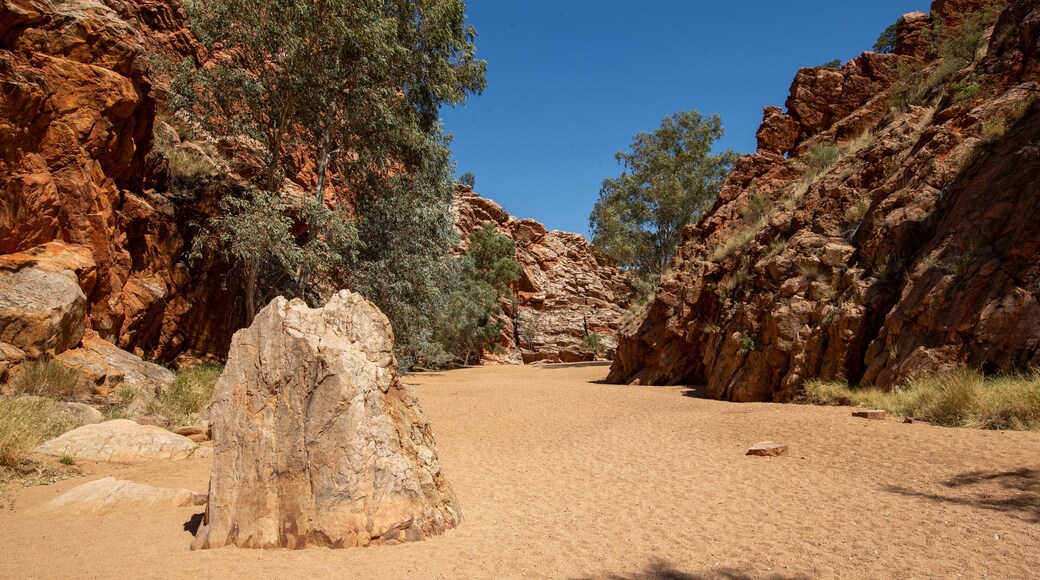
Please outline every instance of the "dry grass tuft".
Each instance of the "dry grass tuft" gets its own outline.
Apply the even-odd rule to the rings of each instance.
[[[978,372],[961,370],[921,377],[896,390],[886,392],[878,389],[859,389],[837,382],[808,381],[804,388],[806,398],[813,403],[827,405],[849,405],[882,409],[897,414],[944,426],[996,429],[1040,431],[1040,373],[987,377]]]
[[[173,384],[166,392],[160,394],[155,401],[147,407],[146,413],[163,415],[168,418],[173,425],[189,425],[195,422],[200,412],[211,402],[215,385],[223,369],[220,365],[209,363],[201,363],[181,371],[177,375]]]
[[[54,418],[51,413],[52,401],[38,397],[0,397],[0,467],[16,468],[25,460],[35,447],[48,438],[56,436],[69,428],[68,424]]]
[[[79,383],[79,375],[75,371],[48,359],[40,358],[24,365],[10,383],[10,392],[15,395],[30,395],[50,398],[57,400],[75,400],[77,387]]]

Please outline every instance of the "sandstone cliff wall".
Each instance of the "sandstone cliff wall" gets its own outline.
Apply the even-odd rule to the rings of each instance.
[[[593,331],[602,335],[606,356],[611,355],[616,345],[616,334],[632,294],[626,276],[607,258],[601,254],[580,234],[547,230],[545,226],[532,219],[517,219],[493,201],[472,192],[468,187],[460,186],[456,202],[457,224],[465,246],[469,234],[487,223],[494,223],[499,233],[513,240],[516,245],[516,257],[523,270],[521,278],[513,287],[517,302],[503,301],[505,316],[500,344],[508,351],[507,359],[517,362],[575,362],[589,359],[590,355],[582,350],[582,339]]]
[[[804,69],[794,79],[786,109],[766,108],[756,153],[742,159],[728,178],[713,209],[686,231],[672,268],[646,312],[623,331],[609,381],[650,384],[705,383],[710,397],[739,401],[789,400],[811,377],[890,387],[924,372],[967,366],[998,373],[1040,364],[1040,122],[1037,114],[1040,7],[1036,1],[1011,2],[991,30],[986,55],[927,92],[920,105],[899,108],[897,96],[907,89],[907,69],[920,70],[918,78],[927,78],[943,67],[923,32],[935,25],[932,17],[918,12],[904,18],[895,55],[864,54],[838,70]],[[953,27],[987,2],[940,1],[932,9]]]

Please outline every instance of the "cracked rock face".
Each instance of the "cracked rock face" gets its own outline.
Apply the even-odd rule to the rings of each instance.
[[[277,298],[257,315],[252,325],[234,336],[226,368],[217,384],[210,415],[215,451],[206,518],[192,546],[201,549],[233,545],[250,548],[347,547],[420,540],[456,526],[462,520],[458,502],[441,470],[430,425],[412,390],[398,381],[390,322],[377,307],[357,294],[341,290],[321,309],[308,308],[302,301]]]

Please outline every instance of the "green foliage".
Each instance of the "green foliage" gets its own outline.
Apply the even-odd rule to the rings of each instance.
[[[596,356],[603,354],[606,350],[606,346],[602,335],[595,331],[593,331],[584,336],[581,342],[581,352],[587,355]]]
[[[17,395],[31,395],[65,401],[76,401],[76,391],[79,384],[79,374],[75,371],[45,357],[24,364],[9,385],[10,393]]]
[[[711,154],[712,145],[723,135],[721,120],[716,114],[705,119],[696,110],[678,112],[664,119],[660,127],[652,133],[640,133],[634,139],[628,152],[619,152],[615,157],[624,169],[619,177],[604,180],[599,197],[590,216],[593,243],[603,249],[623,267],[647,278],[656,278],[664,271],[681,239],[682,229],[695,220],[714,202],[723,181],[738,157],[733,151]]]
[[[904,21],[901,16],[897,21],[888,27],[882,32],[873,46],[873,51],[882,54],[890,54],[896,51],[897,36],[899,25]]]
[[[509,292],[509,284],[518,280],[523,272],[515,257],[515,243],[510,239],[498,233],[494,225],[490,222],[471,233],[469,240],[469,248],[465,254],[473,260],[476,274],[479,279],[493,288],[501,296],[506,296]]]
[[[471,172],[467,172],[462,174],[459,178],[458,182],[462,185],[468,186],[471,188],[475,188],[475,175]]]
[[[59,461],[62,465],[71,466],[75,464],[74,458],[70,455],[62,455]]]
[[[251,188],[238,195],[229,194],[220,202],[220,214],[211,219],[193,240],[190,256],[197,260],[209,251],[215,251],[242,272],[241,281],[244,298],[246,325],[250,324],[258,309],[277,294],[307,297],[307,282],[313,278],[332,274],[351,257],[356,246],[356,233],[353,224],[317,200],[308,200],[292,204],[277,193]],[[293,233],[295,225],[301,225],[305,233],[297,236]]]
[[[842,66],[842,62],[841,59],[833,59],[822,64],[820,67],[821,68],[832,70],[840,70]]]
[[[349,262],[343,284],[373,301],[391,321],[395,334],[395,346],[400,363],[405,370],[420,361],[427,365],[438,365],[451,358],[434,335],[439,316],[445,313],[448,295],[455,284],[457,264],[451,253],[459,241],[451,211],[455,193],[447,139],[430,139],[426,141],[427,150],[420,155],[424,162],[417,170],[384,178],[372,177],[359,192],[355,200],[357,233],[360,243],[356,253]]]
[[[977,372],[962,370],[924,376],[894,390],[858,389],[844,383],[809,381],[803,389],[809,402],[828,405],[848,405],[884,409],[893,413],[945,426],[1040,431],[1040,375],[1033,374],[987,377]]]
[[[204,112],[204,125],[217,134],[251,136],[265,146],[267,171],[265,189],[278,191],[285,171],[283,161],[287,150],[313,153],[318,176],[316,197],[322,200],[328,167],[337,163],[340,174],[351,183],[374,169],[384,170],[392,163],[411,168],[424,137],[436,129],[440,105],[462,103],[468,94],[484,89],[485,63],[475,58],[474,29],[465,23],[465,4],[460,0],[402,0],[391,2],[343,0],[288,0],[273,4],[265,0],[186,0],[190,28],[207,48],[223,47],[221,60],[212,67],[198,68],[182,63],[172,87],[172,105]]]
[[[455,285],[447,298],[447,307],[441,316],[437,334],[446,351],[462,357],[465,363],[469,363],[472,356],[478,356],[500,336],[502,325],[501,319],[502,311],[499,300],[510,294],[509,284],[518,280],[521,274],[521,268],[515,257],[515,247],[513,241],[497,233],[493,224],[488,223],[473,232],[469,239],[469,249],[456,263]]]
[[[893,105],[899,110],[905,110],[914,105],[923,105],[941,94],[940,88],[945,86],[956,74],[981,56],[986,42],[985,32],[996,20],[1004,6],[1004,2],[997,2],[969,14],[959,27],[952,28],[938,18],[932,28],[924,33],[933,53],[942,59],[940,63],[923,71],[911,64],[903,63],[896,70],[897,80],[891,91]],[[962,100],[974,96],[971,89],[962,95]],[[953,90],[959,94],[966,87],[962,86]]]
[[[755,338],[747,333],[743,332],[739,334],[738,339],[742,352],[749,353],[757,350],[757,344]]]
[[[164,392],[160,393],[154,402],[147,407],[146,414],[157,414],[167,417],[172,425],[179,426],[194,424],[199,413],[211,402],[214,389],[223,369],[222,365],[207,363],[201,363],[178,372],[172,386]]]
[[[977,96],[980,90],[980,86],[973,74],[972,76],[950,84],[950,90],[952,91],[954,101],[958,103],[969,102]]]
[[[1001,1],[990,4],[968,13],[960,25],[956,27],[951,27],[939,17],[928,34],[928,39],[933,49],[942,59],[955,61],[961,67],[973,62],[982,55],[987,42],[986,31],[998,18],[1006,3]]]

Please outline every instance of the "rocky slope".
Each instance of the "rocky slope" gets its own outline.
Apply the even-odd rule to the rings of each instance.
[[[602,336],[605,356],[611,355],[616,345],[616,334],[631,295],[631,289],[624,274],[579,234],[546,230],[545,226],[532,219],[517,219],[493,201],[474,193],[467,186],[460,186],[456,200],[457,226],[465,244],[469,234],[487,223],[494,223],[499,233],[513,240],[516,245],[516,257],[524,272],[513,289],[517,302],[503,301],[503,308],[506,314],[500,343],[508,353],[506,358],[515,362],[573,362],[587,360],[591,356],[581,348],[584,337],[595,332]]]
[[[962,68],[942,56],[933,40],[939,17],[952,30],[993,2],[937,0],[931,16],[914,12],[901,21],[895,55],[865,54],[836,70],[803,68],[793,82],[786,110],[766,108],[756,153],[742,159],[727,180],[715,205],[698,223],[687,228],[672,267],[645,313],[623,331],[609,381],[649,384],[706,383],[708,396],[735,401],[790,400],[807,379],[818,378],[890,387],[923,372],[968,366],[991,372],[1016,370],[1040,363],[1040,117],[1037,113],[1040,4],[1034,1],[1011,1],[987,33],[985,56]]]

